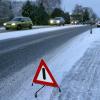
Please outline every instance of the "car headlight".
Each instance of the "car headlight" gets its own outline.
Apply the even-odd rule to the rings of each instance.
[[[71,24],[75,23],[73,22],[72,20]]]
[[[50,20],[51,25],[54,21],[52,20]]]
[[[60,21],[59,20],[56,21],[59,25]]]
[[[13,23],[10,25],[14,25],[13,26],[17,24]]]
[[[2,24],[5,26],[8,24],[6,23]]]
[[[77,24],[77,21],[75,21],[75,24]]]

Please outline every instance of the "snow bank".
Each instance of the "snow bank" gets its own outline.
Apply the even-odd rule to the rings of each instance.
[[[37,29],[33,30],[35,29],[28,30],[24,30],[11,32],[1,33],[0,34],[0,40],[11,39],[12,38],[16,38],[24,36],[32,35],[36,34],[40,34],[44,32],[48,32],[52,31],[59,30],[67,28],[70,28],[84,26],[82,25],[70,25],[66,26],[59,26],[61,27],[58,26],[50,28],[52,27],[47,28],[49,27],[45,28]],[[42,26],[41,25],[41,27],[42,27]]]
[[[5,28],[4,27],[0,27],[0,30],[4,30]]]

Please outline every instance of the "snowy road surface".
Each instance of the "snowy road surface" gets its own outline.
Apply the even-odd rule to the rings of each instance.
[[[42,100],[68,100],[66,99],[73,100],[77,100],[77,97],[81,100],[80,98],[82,98],[82,93],[84,94],[86,98],[88,98],[87,91],[88,90],[92,91],[93,92],[88,92],[90,93],[94,92],[95,94],[96,96],[93,97],[97,97],[96,93],[100,91],[98,89],[94,91],[91,90],[95,87],[99,88],[99,77],[96,84],[95,80],[93,76],[97,77],[99,72],[99,68],[96,63],[96,59],[97,55],[99,55],[98,51],[99,51],[99,46],[100,35],[99,33],[100,29],[94,29],[93,32],[92,36],[88,31],[84,33],[81,33],[87,30],[85,29],[79,29],[76,31],[72,32],[74,36],[70,36],[69,35],[70,39],[68,39],[68,33],[67,35],[65,34],[59,37],[55,37],[51,39],[45,40],[40,43],[33,44],[26,46],[5,54],[1,54],[0,57],[0,68],[3,69],[0,73],[0,100],[41,100],[42,97]],[[32,88],[31,83],[34,75],[40,60],[40,58],[44,58],[59,85],[61,86],[62,91],[60,94],[57,88],[47,87],[43,88],[38,95],[38,99],[35,99],[34,94],[38,88],[39,89],[42,85],[35,84]],[[96,69],[98,68],[98,72],[96,75],[94,74]],[[97,61],[99,64],[99,57]],[[83,62],[84,62],[82,66],[81,68],[82,61]],[[95,63],[90,63],[92,62],[91,59]],[[90,85],[94,83],[96,85]],[[88,60],[90,61],[88,63],[87,59]],[[92,64],[93,65],[95,66],[93,68]],[[86,72],[87,73],[89,74],[87,76]],[[87,81],[88,82],[90,83],[88,85]],[[81,87],[80,83],[81,84],[83,85]],[[87,99],[85,100],[90,100],[88,99]],[[99,100],[97,99],[96,99],[94,100]],[[88,65],[90,64],[91,66]]]
[[[40,43],[42,41],[46,41],[48,46],[48,41],[45,40],[54,39],[54,37],[62,37],[66,36],[66,40],[67,40],[76,35],[77,35],[86,30],[89,29],[89,26],[77,25],[73,25],[71,26],[64,26],[60,27],[46,28],[33,30],[29,30],[19,31],[13,32],[1,33],[0,36],[0,54],[2,54],[9,51],[16,50],[16,49],[24,47],[30,45]],[[63,41],[59,39],[58,42],[63,42]],[[40,47],[41,49],[41,44]]]
[[[87,25],[69,25],[65,26],[56,26],[51,28],[50,26],[48,27],[36,29],[35,30],[33,29],[29,30],[25,30],[13,31],[4,33],[0,33],[0,40],[4,40],[8,39],[19,38],[25,36],[36,35],[46,33],[44,32],[58,31],[66,29],[69,30],[76,28],[85,27],[90,27]],[[37,25],[36,27],[38,27]],[[58,33],[60,33],[59,31]],[[42,26],[41,25],[41,27],[42,27]],[[47,35],[48,35],[48,34],[47,33]]]

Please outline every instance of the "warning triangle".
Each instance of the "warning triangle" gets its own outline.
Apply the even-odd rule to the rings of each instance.
[[[59,87],[53,76],[48,67],[43,59],[41,60],[35,75],[33,81],[35,83],[43,85],[55,87]]]

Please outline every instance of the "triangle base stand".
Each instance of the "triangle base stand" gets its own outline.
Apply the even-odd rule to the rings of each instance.
[[[45,87],[45,85],[43,86],[38,90],[37,90],[35,94],[35,98],[37,98],[37,94],[41,89]]]
[[[37,95],[39,91],[45,87],[45,85],[43,85],[40,89],[35,92],[35,98],[37,98]],[[61,92],[61,88],[59,86],[58,89],[59,87],[59,92]],[[33,82],[32,85],[33,87]]]

